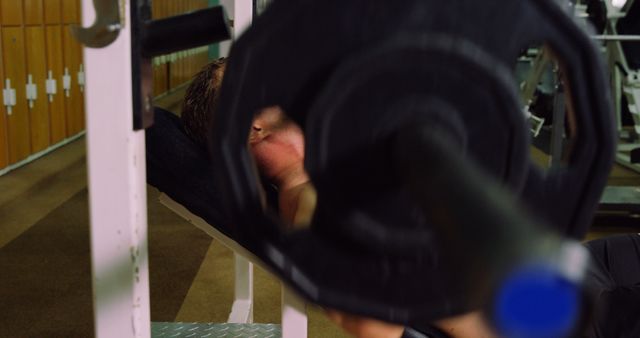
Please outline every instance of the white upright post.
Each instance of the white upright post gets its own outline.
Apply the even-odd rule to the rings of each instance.
[[[236,39],[250,26],[253,18],[253,0],[221,0],[220,3],[225,9],[230,19],[233,20],[232,37],[231,41],[225,41],[220,43],[220,56],[224,57],[228,56],[229,51],[232,45],[232,40]]]
[[[253,265],[245,258],[235,253],[235,298],[228,321],[232,323],[253,323]],[[225,9],[230,19],[233,20],[232,37],[231,41],[225,41],[220,43],[220,56],[224,57],[228,56],[232,43],[232,40],[237,38],[250,26],[253,18],[253,0],[221,0],[220,3]]]
[[[131,1],[120,1],[124,6],[124,26],[115,42],[102,49],[85,49],[86,81],[86,108],[91,241],[95,328],[95,338],[150,338],[149,286],[147,244],[147,223],[144,131],[133,131],[131,45],[129,7]],[[95,17],[93,0],[82,0],[84,27],[91,26]]]
[[[231,312],[228,319],[228,323],[253,323],[253,264],[248,259],[237,253],[234,253],[235,265],[235,277],[234,300]]]
[[[282,338],[294,338],[307,337],[307,325],[308,325],[306,309],[306,303],[296,294],[286,286],[283,284],[281,288],[282,292]]]

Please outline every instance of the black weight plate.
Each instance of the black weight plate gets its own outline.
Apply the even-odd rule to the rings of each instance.
[[[532,170],[520,195],[532,212],[550,221],[552,225],[570,233],[579,233],[591,217],[590,212],[602,190],[611,161],[613,140],[609,101],[604,93],[606,86],[599,58],[589,39],[554,0],[460,0],[456,1],[414,0],[397,1],[379,0],[280,0],[274,2],[232,48],[221,92],[220,104],[213,120],[212,141],[213,162],[220,166],[215,174],[228,198],[225,202],[231,220],[234,238],[271,266],[280,277],[308,299],[325,306],[385,320],[405,323],[420,322],[462,311],[466,306],[464,297],[447,288],[447,278],[429,257],[420,253],[415,257],[397,256],[394,265],[369,250],[362,250],[348,242],[348,238],[333,238],[315,230],[302,232],[289,236],[281,234],[271,212],[263,211],[259,181],[253,161],[247,149],[247,139],[253,115],[260,108],[278,104],[304,127],[313,104],[339,66],[346,60],[366,53],[400,36],[433,35],[440,34],[469,41],[479,50],[489,53],[498,70],[512,64],[522,49],[536,42],[548,41],[567,66],[580,129],[576,151],[568,169],[562,172],[539,175]],[[478,141],[481,135],[472,135],[466,141],[468,154]],[[482,163],[479,155],[468,155]],[[489,164],[502,161],[487,160]]]
[[[634,35],[640,35],[640,1],[635,0],[628,8],[625,17],[619,20],[617,26],[618,32],[619,34]],[[640,42],[623,42],[622,45],[630,67],[633,69],[640,70]]]
[[[405,251],[418,250],[419,243],[410,244],[402,241],[416,242],[416,236],[397,236],[402,228],[428,228],[416,207],[401,189],[395,177],[388,145],[398,129],[409,125],[424,124],[447,134],[456,145],[456,149],[515,194],[521,189],[527,173],[528,147],[528,129],[508,70],[470,42],[442,35],[413,37],[405,35],[365,54],[346,60],[329,82],[307,117],[306,135],[307,139],[306,166],[318,189],[323,221],[315,224],[317,228],[336,236],[341,234],[370,250],[390,255],[391,246]],[[388,226],[387,231],[395,234],[385,236],[384,243],[378,243],[368,236],[366,229],[353,230],[349,223],[349,217],[355,209],[370,220]],[[428,248],[433,245],[427,242],[421,245]]]

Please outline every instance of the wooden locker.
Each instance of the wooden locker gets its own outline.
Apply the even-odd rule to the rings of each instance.
[[[159,19],[164,17],[164,0],[155,0],[152,2],[153,10],[153,19]]]
[[[22,27],[6,27],[2,29],[2,37],[3,48],[5,81],[10,78],[12,88],[16,89],[16,104],[12,109],[11,114],[7,114],[7,128],[9,151],[9,163],[12,164],[24,159],[29,156],[31,152],[30,137],[30,128],[26,97],[26,74],[24,34]]]
[[[66,117],[67,125],[67,136],[72,136],[77,134],[84,129],[84,100],[78,82],[78,72],[80,71],[81,59],[81,48],[78,42],[72,36],[70,32],[69,26],[64,26],[63,31],[63,43],[64,57],[63,84],[64,78],[68,76],[68,80],[70,84],[69,90],[64,90],[63,94],[65,98]]]
[[[36,153],[47,148],[50,144],[50,120],[46,92],[46,60],[45,35],[43,26],[25,27],[25,39],[30,43],[26,43],[27,79],[36,86],[37,94],[37,98],[29,103],[29,114],[31,141],[31,152]]]
[[[184,82],[191,80],[194,75],[195,75],[195,56],[194,51],[189,51],[188,54],[186,61],[186,65],[185,76]]]
[[[190,59],[188,51],[184,50],[182,54],[182,71],[180,80],[180,84],[184,84],[189,77],[190,77],[189,70],[189,61]]]
[[[85,105],[84,84],[80,85],[79,81],[80,71],[82,71],[84,76],[84,61],[83,59],[84,55],[83,51],[83,47],[78,41],[74,39],[74,43],[73,45],[75,49],[77,61],[79,66],[79,70],[75,73],[76,79],[76,89],[79,93],[78,100],[78,106],[80,114],[79,117],[81,129],[84,130],[85,128],[85,122],[86,117],[85,112]]]
[[[162,0],[161,7],[162,18],[165,18],[170,16],[171,14],[170,9],[171,3],[170,5],[171,0]]]
[[[169,0],[169,16],[171,16],[178,15],[179,9],[178,10],[179,6],[178,0]]]
[[[0,109],[0,170],[8,166],[8,155],[7,132],[7,119],[6,121],[7,112],[5,106],[1,104]],[[2,80],[2,83],[0,83],[0,89],[4,89],[4,80],[5,78],[3,70],[3,63],[0,59],[0,80]],[[0,58],[4,55],[3,51],[2,40],[2,35],[0,31]],[[0,96],[2,96],[2,91],[0,91]]]
[[[169,61],[167,65],[168,67],[168,85],[169,90],[173,89],[176,87],[177,79],[177,58],[176,60],[170,61]],[[170,60],[172,60],[171,57]]]
[[[63,23],[68,24],[76,24],[80,22],[80,7],[79,0],[62,0],[62,15]]]
[[[182,60],[180,52],[177,52],[176,55],[174,62],[171,63],[171,83],[170,85],[171,89],[178,87],[181,83],[182,75]]]
[[[169,88],[169,76],[168,78],[169,67],[167,63],[165,63],[160,66],[159,77],[159,94],[165,93],[168,92]]]
[[[154,97],[158,96],[161,92],[160,90],[159,77],[159,72],[160,68],[159,65],[155,65],[154,63],[153,70],[153,95]]]
[[[162,0],[161,7],[162,18],[165,18],[170,16],[170,4],[171,0]]]
[[[163,18],[164,16],[163,8],[164,4],[164,0],[154,0],[152,3],[152,18],[155,19]]]
[[[174,13],[173,8],[174,10],[174,1],[172,0],[165,0],[165,10],[166,8],[165,16],[168,17],[173,15]]]
[[[170,90],[174,88],[175,82],[174,78],[175,76],[175,63],[170,61],[167,62],[167,66],[168,72],[167,70],[168,79],[167,77],[168,85],[168,89]]]
[[[49,71],[51,76],[50,78],[55,80],[56,94],[45,97],[49,104],[51,144],[55,144],[65,139],[67,135],[65,101],[64,97],[65,93],[63,89],[63,74],[64,70],[63,53],[63,44],[62,40],[63,32],[63,27],[59,25],[46,26],[46,42],[47,46],[46,50],[47,64],[47,78],[49,78]]]
[[[44,3],[44,19],[46,24],[58,24],[62,23],[62,5],[61,0],[45,0]]]
[[[183,0],[181,3],[181,9],[182,13],[187,13],[189,12],[191,8],[192,2],[191,0]]]
[[[209,59],[208,47],[205,51],[204,49],[203,52],[199,54],[199,63],[198,70],[202,68],[208,63]]]
[[[165,63],[160,66],[159,80],[160,84],[160,94],[167,92],[169,88],[168,79],[168,65]]]
[[[153,73],[153,95],[154,97],[160,94],[160,88],[159,77],[160,65],[155,63],[156,62],[155,58],[152,62],[153,66],[152,65]]]
[[[199,61],[200,55],[200,54],[199,50],[195,50],[191,58],[191,62],[189,79],[190,81],[193,77],[198,71],[200,67]]]
[[[154,78],[155,85],[154,92],[154,96],[157,96],[162,94],[166,92],[167,90],[166,73],[167,69],[166,64],[159,64],[159,65],[155,67]]]
[[[185,66],[183,55],[180,51],[178,55],[178,59],[176,62],[176,70],[175,87],[181,86],[180,85],[182,84],[184,76],[184,64]]]
[[[23,24],[23,5],[22,0],[0,0],[0,13],[2,25],[7,26],[18,26]]]
[[[156,1],[152,1],[152,12],[151,10],[152,15],[152,19],[157,19],[159,14],[158,9],[158,4],[159,4],[158,0],[154,0]]]
[[[199,50],[194,56],[194,75],[203,67],[203,63],[202,65],[203,60],[202,55],[203,57],[203,52]]]
[[[43,15],[44,17],[43,6],[43,0],[24,0],[24,19],[26,25],[40,25],[44,22]]]

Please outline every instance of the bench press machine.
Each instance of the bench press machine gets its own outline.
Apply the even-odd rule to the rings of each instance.
[[[214,163],[222,169],[215,178],[222,181],[233,238],[305,298],[324,306],[409,326],[460,313],[469,306],[486,306],[491,322],[506,336],[564,336],[576,328],[579,286],[586,262],[584,253],[575,242],[562,240],[557,234],[578,238],[584,234],[611,165],[613,141],[606,97],[595,96],[604,84],[597,55],[582,32],[553,1],[541,0],[513,2],[508,0],[443,2],[414,0],[399,3],[379,0],[317,1],[275,2],[232,48],[217,122],[212,147]],[[88,101],[88,132],[93,261],[97,337],[149,337],[148,286],[146,243],[144,128],[150,125],[153,114],[145,79],[148,50],[165,51],[172,46],[138,44],[137,33],[151,34],[137,18],[145,9],[146,1],[94,1],[112,10],[98,12],[97,25],[80,39],[103,50],[87,50]],[[566,60],[575,92],[576,116],[581,129],[575,153],[565,171],[542,173],[527,160],[528,133],[509,73],[509,63],[530,40],[548,40]],[[253,165],[246,152],[247,126],[255,109],[277,103],[305,128],[308,154],[305,164],[320,194],[318,207],[311,229],[283,235],[270,213],[263,208]],[[558,299],[568,300],[566,311],[532,328],[528,316],[516,315],[529,302],[552,307]],[[434,239],[445,240],[442,255],[456,263],[442,270],[432,264]],[[519,211],[517,200],[556,230],[556,234],[538,227]],[[518,292],[524,287],[554,294],[544,305]],[[356,159],[382,168],[357,177],[350,171]],[[377,76],[401,85],[385,88],[372,85]],[[85,1],[84,24],[92,22],[91,6]],[[456,100],[456,90],[466,89],[470,100]],[[488,32],[479,35],[478,26],[489,23]],[[362,122],[366,127],[349,130],[342,128]],[[367,109],[349,109],[355,103],[367,104]],[[344,190],[346,181],[362,189]],[[263,65],[270,61],[283,66],[272,69]],[[165,34],[176,37],[183,33],[164,29]],[[357,24],[353,22],[353,13],[363,14]],[[313,24],[316,16],[330,25]],[[439,20],[449,16],[459,19],[465,13],[464,20]],[[387,16],[393,11],[405,20]],[[186,39],[177,44],[183,47],[192,42]],[[379,153],[392,163],[379,161]],[[493,127],[490,138],[484,131]],[[362,94],[375,100],[362,100]]]
[[[306,317],[303,303],[287,290],[283,294],[283,326],[264,324],[252,325],[252,262],[260,262],[235,242],[210,226],[203,225],[203,221],[163,194],[161,202],[236,252],[236,274],[235,301],[227,324],[150,323],[149,303],[146,210],[146,174],[144,130],[140,127],[151,125],[148,108],[134,104],[136,98],[146,99],[150,93],[138,74],[144,67],[144,62],[136,63],[132,55],[138,45],[135,41],[136,18],[132,14],[145,18],[149,3],[144,1],[87,1],[83,1],[83,21],[86,26],[94,25],[88,30],[76,30],[76,34],[85,45],[102,48],[85,50],[88,74],[87,103],[87,137],[91,216],[91,235],[96,337],[137,337],[189,335],[198,332],[230,332],[234,333],[251,332],[265,336],[306,337]],[[250,24],[255,10],[265,7],[264,0],[257,8],[253,1],[223,0],[223,4],[232,17],[234,24],[230,36],[238,36]],[[221,26],[216,27],[210,22],[207,26],[211,33],[206,40],[219,40]],[[212,21],[221,21],[221,13],[211,9],[204,13]],[[228,53],[229,43],[222,47],[221,53]],[[169,51],[156,45],[158,54]],[[133,90],[136,83],[140,85],[141,90]]]

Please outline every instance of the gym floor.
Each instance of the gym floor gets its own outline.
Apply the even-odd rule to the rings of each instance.
[[[93,337],[93,320],[86,173],[86,155],[84,138],[80,138],[44,157],[0,178],[0,289],[0,337]],[[148,195],[151,319],[156,322],[225,322],[230,310],[233,297],[233,253],[157,202],[158,191],[149,186]],[[255,280],[255,323],[280,323],[280,284],[276,279],[256,267]],[[310,306],[309,337],[347,337],[338,328],[326,319],[320,308]],[[617,166],[612,173],[611,183],[640,186],[640,175]],[[588,236],[594,238],[620,232],[638,232],[640,228],[612,228],[600,227]],[[159,104],[175,112],[179,107],[179,91]],[[534,151],[535,160],[544,161],[544,155]]]
[[[84,338],[93,336],[93,320],[88,213],[85,139],[81,138],[39,159],[0,178],[0,287],[0,337],[73,337]],[[155,322],[223,322],[227,320],[233,299],[233,253],[207,235],[169,210],[158,202],[159,191],[148,186],[148,198],[151,320]],[[275,278],[256,267],[254,275],[254,321],[260,323],[280,323],[280,284]],[[348,337],[325,317],[321,309],[309,306],[309,337]],[[180,105],[174,98],[184,96],[180,91],[158,103],[163,107],[176,112]]]

